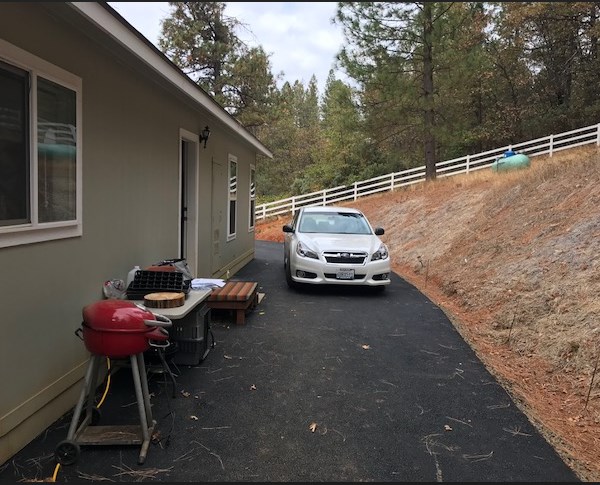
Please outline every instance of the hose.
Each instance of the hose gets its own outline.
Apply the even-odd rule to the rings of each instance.
[[[97,406],[98,409],[103,403],[108,393],[109,388],[110,384],[110,358],[106,356],[107,366],[107,379],[105,389],[103,394]],[[51,480],[52,482],[56,482],[56,478],[62,464],[57,463]]]

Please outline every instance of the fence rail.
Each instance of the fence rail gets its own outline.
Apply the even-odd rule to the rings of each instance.
[[[356,200],[361,197],[381,192],[393,191],[397,188],[425,181],[425,166],[418,167],[391,173],[347,185],[331,188],[257,205],[255,213],[257,220],[294,212],[301,207],[330,205],[347,200]],[[512,150],[530,157],[545,155],[551,156],[559,151],[594,143],[600,146],[600,123],[562,133],[506,146],[437,163],[436,168],[437,177],[446,177],[475,171],[491,167],[494,162],[508,150]]]

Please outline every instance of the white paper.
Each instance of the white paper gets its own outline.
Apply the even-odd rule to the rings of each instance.
[[[195,290],[198,289],[208,289],[218,287],[222,287],[226,284],[225,280],[221,279],[198,278],[194,278],[191,282],[191,288]]]

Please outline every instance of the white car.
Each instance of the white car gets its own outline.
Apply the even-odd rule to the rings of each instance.
[[[384,229],[380,227],[373,229],[363,212],[353,208],[325,206],[321,207],[305,207],[298,210],[294,215],[292,222],[283,226],[284,238],[284,264],[287,284],[293,289],[299,283],[314,284],[359,285],[383,288],[390,284],[391,263],[387,246],[377,237],[384,234]]]

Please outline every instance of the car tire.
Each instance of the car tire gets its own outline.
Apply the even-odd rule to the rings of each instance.
[[[292,278],[291,273],[291,269],[289,265],[289,261],[285,260],[284,263],[286,282],[289,288],[292,289],[296,289],[298,285]]]

